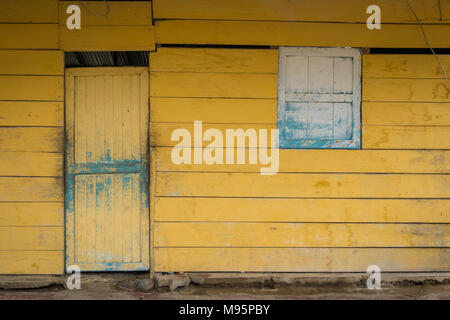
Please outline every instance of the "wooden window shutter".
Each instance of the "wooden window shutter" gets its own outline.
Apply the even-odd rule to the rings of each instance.
[[[278,127],[280,131],[279,144],[281,148],[333,148],[356,149],[360,148],[361,142],[360,108],[361,100],[361,54],[359,49],[349,48],[307,48],[281,47],[279,54],[278,109]]]

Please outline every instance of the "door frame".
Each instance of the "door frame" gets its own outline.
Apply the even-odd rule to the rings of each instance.
[[[140,168],[143,175],[142,182],[143,200],[147,205],[147,214],[141,216],[141,259],[142,263],[119,263],[115,262],[95,263],[90,263],[88,269],[81,268],[81,272],[86,271],[102,271],[106,272],[111,271],[150,271],[150,216],[149,171],[150,155],[149,140],[149,72],[148,67],[84,67],[80,68],[65,68],[65,175],[64,179],[65,187],[65,267],[66,273],[69,266],[75,265],[80,266],[76,261],[75,248],[75,176],[81,174],[96,173],[94,168],[90,168],[86,164],[75,170],[74,155],[75,142],[74,127],[75,97],[75,76],[87,76],[121,74],[132,74],[140,76],[140,85],[141,105],[140,110],[145,112],[140,115],[145,117],[147,125],[146,134],[147,140],[145,158],[143,162],[124,166],[106,165],[117,173],[135,173],[136,168]],[[127,270],[123,269],[123,264],[127,264]]]

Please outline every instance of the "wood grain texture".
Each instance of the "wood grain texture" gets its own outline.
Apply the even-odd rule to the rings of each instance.
[[[2,0],[0,3],[0,23],[58,23],[58,0]]]
[[[116,1],[107,3],[100,1],[95,2],[83,1],[59,1],[59,24],[62,26],[66,26],[66,20],[69,15],[65,12],[69,6],[74,4],[79,6],[81,10],[82,22],[82,26],[91,26],[95,25],[106,26],[129,25],[152,25],[152,14],[151,1],[132,2],[128,1]]]
[[[363,148],[374,149],[450,149],[450,126],[363,126],[362,130],[363,138]]]
[[[66,245],[67,265],[76,264],[86,271],[144,271],[149,269],[149,218],[148,189],[144,186],[148,175],[146,163],[148,159],[148,92],[149,88],[148,69],[143,67],[128,67],[124,68],[74,68],[66,70],[66,125],[68,147],[66,151]]]
[[[0,100],[31,100],[54,101],[63,101],[64,93],[63,85],[65,79],[61,76],[24,76],[2,75],[0,78]]]
[[[0,227],[0,250],[31,250],[35,251],[44,250],[64,250],[64,231],[63,227]]]
[[[57,24],[17,24],[0,24],[0,37],[2,40],[0,43],[0,49],[59,49],[59,32]]]
[[[55,226],[64,227],[64,206],[63,202],[0,202],[0,226],[7,227],[17,226],[21,227],[44,226]]]
[[[403,48],[424,48],[428,47],[417,25],[383,24],[382,29],[374,31],[367,28],[366,24],[336,23],[287,22],[262,21],[186,20],[162,20],[156,22],[156,42],[163,44],[189,44],[250,45],[293,46],[355,47],[380,47]],[[448,36],[450,25],[423,25],[431,46],[437,48],[450,47],[450,40]]]
[[[315,222],[329,222],[348,223],[357,222],[422,223],[450,223],[450,200],[361,199],[293,199],[235,198],[190,198],[182,197],[178,198],[156,197],[155,221],[186,222],[192,221],[201,222]]]
[[[38,176],[63,177],[64,159],[63,154],[59,153],[22,152],[4,152],[0,151],[0,176]]]
[[[155,247],[276,247],[280,248],[291,247],[448,247],[450,240],[450,224],[392,224],[312,223],[285,223],[199,222],[181,222],[177,223],[155,223]]]
[[[440,66],[436,59],[433,55],[411,54],[377,54],[373,55],[363,55],[363,79],[380,78],[413,78],[417,79],[421,78],[428,79],[432,78],[437,79],[444,79],[444,75]],[[450,72],[450,55],[438,55],[439,59],[443,67],[448,75]]]
[[[0,201],[63,201],[64,197],[63,180],[62,178],[47,178],[36,177],[32,178],[24,177],[0,177]]]
[[[150,53],[150,71],[173,72],[187,72],[240,73],[277,73],[278,69],[278,50],[274,49],[261,49],[257,50],[251,49],[217,49],[209,48],[205,49],[201,48],[158,48],[157,52]]]
[[[362,102],[362,125],[415,125],[438,126],[448,126],[450,123],[450,103],[438,103],[416,102],[412,103],[396,102]]]
[[[151,51],[155,50],[155,44],[154,27],[150,26],[85,26],[79,30],[70,30],[64,27],[60,28],[61,49],[65,51]]]
[[[425,79],[365,79],[363,82],[362,89],[363,95],[362,97],[363,101],[387,101],[410,102],[439,102],[448,103],[450,98],[450,85],[445,80]]]
[[[141,132],[147,131],[148,125],[147,121],[148,115],[148,71],[144,68],[138,68],[139,73],[135,68],[116,68],[115,72],[108,68],[111,72],[93,76],[79,74],[73,77],[75,87],[71,89],[76,101],[76,108],[67,109],[76,118],[69,125],[74,127],[72,144],[74,152],[73,163],[112,163],[117,162],[121,163],[142,161],[146,159],[147,134],[140,136]],[[70,69],[69,73],[80,72],[80,70]]]
[[[191,121],[190,123],[150,123],[150,146],[173,146],[177,145],[180,141],[172,141],[171,138],[172,132],[177,129],[185,129],[189,131],[191,136],[191,141],[193,146],[200,146],[194,139],[194,125]],[[245,132],[249,129],[254,129],[257,133],[259,129],[268,129],[268,135],[270,138],[270,129],[275,129],[277,125],[273,124],[225,124],[222,123],[218,124],[202,124],[203,132],[211,128],[215,128],[221,132],[224,138],[224,144],[225,146],[226,129],[243,129]],[[202,144],[205,146],[209,144],[209,142]],[[247,143],[248,146],[248,140]]]
[[[60,153],[63,151],[64,143],[64,129],[60,127],[48,128],[50,127],[0,127],[0,151],[39,152],[55,152]]]
[[[386,272],[401,271],[449,271],[449,265],[450,249],[446,248],[335,248],[193,248],[155,248],[155,272],[195,271],[200,272],[224,271],[229,272],[239,272],[243,270],[258,272],[365,272],[368,265],[377,265]]]
[[[0,274],[64,274],[64,250],[59,251],[0,251]]]
[[[273,99],[277,97],[277,76],[274,74],[241,74],[233,73],[229,74],[225,73],[183,73],[161,72],[150,72],[150,97],[208,97],[231,98],[264,98]]]
[[[14,75],[64,75],[64,55],[63,51],[51,50],[0,50],[0,74],[3,75],[9,74]]]
[[[157,176],[157,196],[167,196],[171,197],[186,196],[215,197],[287,197],[328,198],[450,198],[450,179],[449,175],[382,174],[281,174],[266,176],[255,173],[203,173],[185,172],[181,173],[159,172]]]
[[[155,19],[185,19],[250,20],[307,21],[313,21],[322,22],[326,21],[339,22],[354,22],[365,23],[368,16],[365,9],[374,3],[367,0],[348,0],[336,2],[332,0],[298,1],[280,0],[276,1],[266,0],[248,0],[244,2],[237,0],[226,1],[216,0],[196,0],[187,2],[182,0],[153,0]],[[398,23],[415,23],[416,21],[406,3],[401,1],[380,0],[376,3],[382,8],[382,19],[383,23],[393,22]],[[419,17],[421,22],[434,23],[445,23],[440,18],[438,2],[424,0],[414,0],[412,4]],[[448,12],[449,2],[443,1],[441,11],[444,19],[450,18]]]
[[[0,126],[63,126],[64,118],[64,103],[60,102],[14,101],[0,101]]]
[[[450,173],[450,151],[444,150],[326,150],[312,149],[308,150],[296,149],[279,149],[279,167],[278,172],[283,173],[296,172],[300,173],[313,172],[320,173],[324,172],[357,173]],[[227,164],[224,157],[224,164],[176,164],[172,162],[171,154],[174,149],[167,147],[157,147],[155,153],[156,171],[185,171],[208,172],[258,172],[266,165],[256,164],[233,164]],[[246,150],[246,159],[248,159],[248,150]]]
[[[152,97],[150,101],[151,105],[150,112],[151,122],[181,122],[188,123],[200,120],[206,123],[267,123],[276,124],[276,115],[277,101],[274,99],[238,99],[232,98],[228,99],[216,98],[168,98]]]

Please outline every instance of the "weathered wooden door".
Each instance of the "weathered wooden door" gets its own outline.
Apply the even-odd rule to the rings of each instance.
[[[75,68],[66,70],[66,131],[67,135],[66,158],[66,266],[77,265],[84,271],[132,271],[149,269],[149,215],[148,192],[148,72],[146,68]]]

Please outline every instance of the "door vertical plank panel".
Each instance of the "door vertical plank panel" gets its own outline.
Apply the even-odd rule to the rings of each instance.
[[[122,111],[121,107],[122,103],[122,91],[121,86],[122,82],[120,76],[115,75],[113,78],[113,92],[114,106],[113,110],[114,116],[114,146],[113,161],[123,160],[123,153],[122,140],[123,142],[122,134],[123,130],[122,121]]]
[[[113,225],[114,231],[113,246],[114,252],[113,257],[114,261],[118,261],[123,262],[122,257],[122,248],[120,239],[122,239],[121,228],[122,221],[121,221],[119,212],[123,212],[122,203],[122,194],[123,196],[121,181],[121,177],[117,175],[114,175],[113,181],[113,198],[114,204]]]
[[[96,103],[95,97],[96,93],[95,92],[95,77],[89,76],[91,77],[87,77],[87,109],[85,114],[86,116],[86,138],[87,136],[86,145],[87,152],[86,157],[86,163],[91,163],[95,162],[96,155],[95,136],[95,101]]]
[[[95,140],[96,151],[95,160],[96,163],[103,163],[105,160],[105,151],[104,147],[105,135],[105,119],[104,90],[105,92],[104,83],[104,77],[95,77],[95,127],[96,131]]]
[[[75,237],[78,240],[73,244],[75,245],[74,256],[75,257],[81,260],[85,260],[85,252],[81,250],[87,246],[83,244],[86,238],[84,228],[86,224],[84,220],[85,216],[85,208],[87,207],[86,190],[86,185],[85,176],[81,176],[76,178],[75,183],[76,187],[75,188],[75,229],[74,227]],[[74,262],[75,263],[79,262],[76,259]]]
[[[87,262],[94,263],[96,258],[95,247],[96,237],[95,239],[96,219],[96,198],[95,196],[97,191],[96,188],[96,180],[97,176],[93,175],[87,175],[87,203],[86,218],[85,220],[87,232],[86,259]]]
[[[123,142],[124,160],[136,160],[132,158],[131,146],[133,142],[131,138],[131,128],[132,124],[131,119],[131,76],[127,75],[122,77],[122,94],[124,103],[122,111],[123,117]]]
[[[113,258],[113,241],[114,237],[113,228],[113,221],[112,216],[113,218],[112,194],[111,190],[112,182],[112,175],[106,175],[105,180],[105,204],[104,211],[105,209],[104,222],[105,226],[104,237],[104,247],[105,253],[104,262],[110,262],[114,261]]]
[[[113,144],[114,146],[113,138],[114,122],[113,110],[107,110],[106,106],[113,106],[113,101],[112,97],[113,93],[113,85],[111,76],[106,76],[104,82],[104,102],[105,106],[104,113],[105,111],[104,122],[104,163],[112,163],[113,151]]]
[[[132,217],[130,225],[131,225],[131,238],[132,236],[131,244],[132,252],[131,257],[131,261],[135,262],[136,261],[140,261],[140,246],[139,248],[140,232],[137,231],[140,230],[139,223],[139,219],[141,215],[140,204],[139,198],[141,197],[141,194],[139,186],[139,176],[133,174],[132,181],[132,206],[131,211]]]
[[[86,163],[86,131],[87,109],[86,104],[87,100],[87,96],[86,87],[87,87],[86,78],[82,77],[75,77],[75,86],[77,89],[75,92],[75,101],[77,101],[77,107],[75,110],[75,135],[77,138],[77,143],[74,144],[75,152],[75,162],[80,163]]]
[[[123,262],[130,262],[131,260],[132,249],[131,246],[132,242],[131,241],[131,231],[132,211],[132,177],[129,175],[125,175],[122,177],[123,187],[123,197],[124,195],[123,204],[124,204],[122,218],[122,228],[123,236],[122,238]]]
[[[140,97],[139,94],[139,76],[133,75],[131,79],[131,100],[130,104],[131,120],[131,159],[141,160],[140,151],[140,147],[141,143],[140,138],[141,134],[140,133],[140,115],[139,111],[140,107],[139,102]]]
[[[95,227],[96,225],[95,234],[95,246],[96,250],[95,261],[98,262],[102,262],[105,260],[105,256],[104,229],[104,218],[105,196],[104,198],[105,175],[96,175],[96,216]]]

